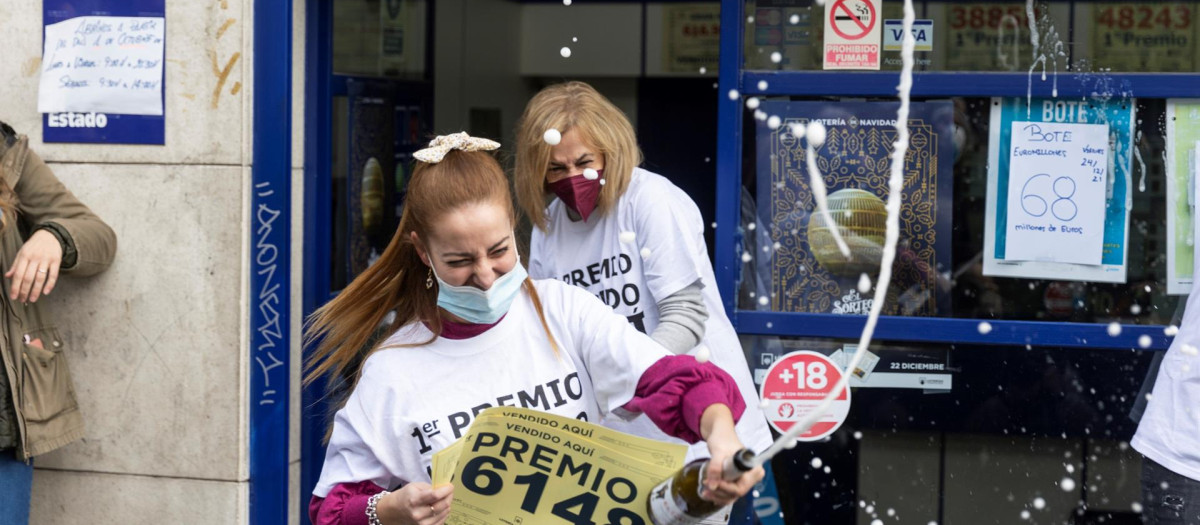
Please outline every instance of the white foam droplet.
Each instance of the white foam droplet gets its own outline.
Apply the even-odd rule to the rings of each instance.
[[[857,287],[858,291],[862,294],[866,294],[870,291],[872,284],[870,277],[866,273],[862,273],[858,282]]]
[[[773,130],[778,128],[781,123],[781,119],[777,116],[773,115],[768,118],[767,122],[768,128]]]
[[[702,74],[706,74],[707,70],[705,66],[704,68],[703,66],[699,68],[699,73]]]
[[[736,101],[739,97],[740,96],[738,90],[734,89],[731,89],[728,93],[728,99]]]
[[[1067,464],[1066,466],[1066,470],[1068,473],[1072,473],[1076,470],[1075,469],[1074,465],[1070,464]]]
[[[874,514],[874,509],[873,505],[869,505],[864,509],[867,514]]]
[[[1169,336],[1167,337],[1172,337],[1178,334],[1178,326],[1172,324],[1164,328],[1164,335]]]
[[[572,0],[563,0],[563,5],[568,6],[569,6],[572,4]]]
[[[820,469],[823,465],[823,464],[822,460],[818,457],[814,457],[810,462],[811,467],[815,469]]]
[[[755,222],[751,222],[747,224],[747,229],[750,231],[754,231],[757,227]]]
[[[768,86],[768,82],[764,80],[760,80],[757,84],[757,86],[758,90],[763,91],[767,90]]]
[[[797,14],[792,14],[789,20],[790,23],[794,25],[799,23],[800,19],[799,15]]]
[[[571,55],[571,49],[565,46],[560,49],[560,55],[564,58],[569,58]]]
[[[763,306],[767,306],[769,302],[769,301],[768,297],[764,296],[760,296],[758,299],[758,303]]]
[[[883,525],[883,524],[882,520],[878,519],[874,519],[871,523],[871,525]]]
[[[938,522],[936,521],[931,521],[926,525],[938,525]]]
[[[551,128],[551,129],[546,130],[543,136],[543,140],[548,144],[552,146],[558,145],[561,141],[561,133],[556,129]]]
[[[886,512],[886,513],[889,517],[893,517],[895,514],[895,510],[892,508],[888,508]]]
[[[651,253],[650,249],[646,248],[643,248],[640,253],[642,258],[645,259],[650,257]]]
[[[773,322],[769,322],[769,320],[766,324],[766,328],[770,329],[773,328]]]
[[[992,331],[992,326],[988,321],[983,321],[978,324],[978,330],[981,335],[986,335]]]
[[[1152,290],[1151,286],[1149,285],[1145,285],[1144,288],[1145,292],[1150,293]]]
[[[1033,500],[1032,504],[1034,508],[1040,510],[1045,508],[1046,503],[1043,497],[1038,497]]]
[[[702,364],[708,362],[711,356],[711,352],[707,345],[701,345],[697,352],[695,356],[697,362]]]
[[[860,431],[856,431],[853,433],[853,437],[857,440],[861,440],[863,436],[862,432]]]
[[[599,182],[600,185],[603,186],[606,184],[606,179],[601,179]]]
[[[806,132],[806,135],[810,144],[815,148],[820,147],[826,139],[827,131],[824,125],[820,122],[815,120],[809,122]]]
[[[1060,480],[1059,484],[1061,489],[1065,492],[1073,491],[1076,487],[1076,483],[1074,479],[1069,477],[1065,477]]]
[[[1122,331],[1122,328],[1120,324],[1116,322],[1111,322],[1107,327],[1107,331],[1108,335],[1112,337],[1116,337],[1120,335]]]
[[[823,470],[823,472],[825,472],[827,474],[831,473],[831,469],[829,466],[825,466]]]
[[[751,261],[752,259],[752,255],[748,252],[744,252],[741,257],[742,262],[747,263]]]
[[[1140,305],[1135,303],[1136,304],[1131,305],[1130,308],[1130,313],[1133,315],[1140,315],[1142,308]]]
[[[1031,513],[1027,510],[1023,510],[1020,512],[1020,516],[1022,520],[1026,520],[1030,519],[1031,515]]]
[[[583,171],[583,176],[588,180],[595,180],[599,178],[599,174],[597,170],[590,168],[588,168]]]
[[[1184,355],[1193,356],[1198,356],[1198,351],[1196,347],[1192,345],[1188,344],[1182,344],[1180,350]]]
[[[1144,349],[1150,347],[1152,343],[1152,338],[1148,335],[1142,334],[1138,339],[1138,343],[1139,347]]]
[[[1134,513],[1138,513],[1138,514],[1142,513],[1143,509],[1143,507],[1141,503],[1137,502],[1133,502],[1131,505],[1131,509]]]
[[[805,125],[798,123],[793,123],[789,125],[790,132],[796,139],[800,139],[804,137],[806,132],[806,128]]]
[[[782,60],[782,56],[780,52],[776,51],[771,53],[770,58],[772,62],[777,64],[781,62]]]
[[[760,104],[760,100],[756,97],[751,97],[746,100],[746,107],[753,110],[758,108]]]
[[[619,236],[621,242],[627,244],[633,243],[636,239],[636,233],[632,231],[622,231]]]
[[[578,38],[576,37],[572,37],[572,42],[578,42]]]

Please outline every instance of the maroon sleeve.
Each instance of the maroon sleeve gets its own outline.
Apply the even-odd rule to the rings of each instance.
[[[724,404],[729,407],[736,422],[747,407],[733,378],[713,363],[698,363],[694,357],[689,355],[676,355],[662,358],[645,371],[639,379],[633,399],[623,406],[627,410],[644,413],[666,434],[694,443],[701,441],[700,424],[702,413],[712,404]]]
[[[384,490],[370,481],[350,484],[338,484],[323,498],[314,495],[310,501],[309,508],[309,517],[313,525],[369,525],[365,511],[368,498]]]

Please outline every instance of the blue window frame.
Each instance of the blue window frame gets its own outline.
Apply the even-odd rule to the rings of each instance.
[[[743,97],[730,98],[723,95],[733,90],[745,96],[808,96],[895,97],[899,74],[894,72],[759,71],[743,69],[743,47],[746,15],[743,0],[722,0],[719,84],[717,179],[717,218],[715,261],[716,278],[726,310],[740,334],[857,338],[866,320],[865,316],[750,311],[737,308],[738,255],[735,227],[740,221],[743,144]],[[1110,336],[1104,324],[1002,320],[987,319],[993,330],[983,335],[977,327],[982,319],[883,316],[875,330],[875,340],[1097,348],[1165,350],[1172,339],[1164,334],[1163,325],[1123,325],[1119,336]],[[915,72],[912,93],[913,98],[961,96],[1051,97],[1052,83],[1030,80],[1026,73],[960,72]],[[1149,74],[1143,73],[1105,73],[1105,77],[1135,97],[1143,98],[1200,97],[1200,74],[1186,73]],[[1058,97],[1083,97],[1092,91],[1095,85],[1070,73],[1057,75]],[[1141,337],[1150,336],[1150,346],[1138,345]]]

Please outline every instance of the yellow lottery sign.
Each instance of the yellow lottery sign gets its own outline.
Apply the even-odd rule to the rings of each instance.
[[[526,409],[499,407],[484,411],[461,439],[433,457],[433,479],[435,486],[449,481],[455,485],[454,503],[447,523],[464,525],[537,523],[548,524],[647,525],[646,503],[649,490],[683,466],[686,447],[627,435],[592,424]]]

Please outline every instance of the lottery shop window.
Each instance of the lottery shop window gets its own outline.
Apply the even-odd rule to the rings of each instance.
[[[1199,68],[1197,48],[1199,4],[1191,2],[1075,2],[1043,1],[1033,3],[1034,22],[1031,28],[1026,2],[914,2],[915,71],[1033,72],[1040,76],[1044,68],[1046,75],[1118,72],[1195,72]],[[882,46],[878,56],[862,56],[881,70],[900,70],[899,44],[904,2],[893,0],[828,0],[825,6],[787,0],[760,0],[745,3],[744,69],[796,71],[832,69],[849,58],[833,59],[832,65],[824,55],[826,45],[879,42]],[[826,23],[834,30],[826,39]]]
[[[1045,99],[1009,98],[944,98],[913,101],[910,114],[911,144],[905,165],[899,241],[884,315],[1065,322],[1172,325],[1190,285],[1194,257],[1192,179],[1200,108],[1185,100],[1110,98]],[[742,310],[801,313],[866,315],[871,305],[882,252],[886,199],[897,102],[893,99],[769,97],[748,99],[744,115],[741,220],[735,240],[739,263],[737,306]],[[1086,166],[1067,166],[1061,175],[1086,175],[1072,193],[1072,182],[1035,178],[1031,167],[1020,168],[1012,151],[1027,151],[1012,130],[1032,123],[1045,131],[1063,122],[1104,125],[1095,147],[1105,151]],[[809,171],[812,122],[822,122],[826,137],[811,156],[828,194],[829,218],[819,213]],[[1065,243],[1077,240],[1090,230],[1099,265],[1064,262],[1078,254]],[[1058,261],[1052,264],[1019,255],[1029,246],[1047,250]],[[843,256],[833,237],[831,222],[842,235],[852,256]],[[1023,236],[1022,226],[1041,226],[1043,218],[1049,229]],[[1024,206],[1025,219],[1009,205]]]
[[[1084,523],[1138,523],[1142,504],[1139,484],[1140,456],[1129,447],[1148,374],[1152,372],[1152,353],[1086,349],[1024,348],[913,344],[876,341],[852,377],[848,408],[840,424],[825,436],[784,451],[771,462],[773,487],[759,489],[760,498],[777,497],[782,523],[869,523],[878,518],[884,522],[1007,524],[1040,519]],[[786,375],[794,390],[840,378],[857,341],[759,336],[744,339],[756,382],[761,385],[773,374]],[[800,411],[775,402],[762,409],[765,417],[777,424],[799,418]],[[818,379],[806,375],[802,384],[790,364],[805,355],[806,371],[826,374]]]

